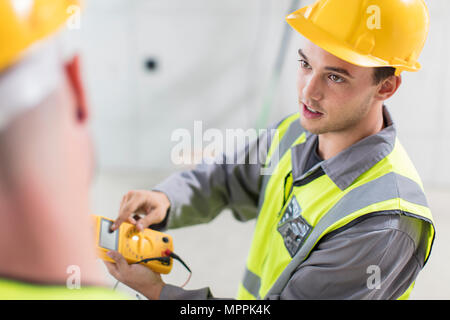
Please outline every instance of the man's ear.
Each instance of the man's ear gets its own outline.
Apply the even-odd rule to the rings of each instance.
[[[83,85],[80,72],[80,63],[79,56],[75,55],[72,60],[67,63],[65,67],[68,78],[76,100],[76,116],[79,123],[83,123],[87,120],[89,115],[88,113],[88,109]]]
[[[389,99],[392,95],[394,95],[400,86],[402,82],[402,78],[401,75],[396,76],[392,75],[381,82],[378,86],[375,98],[382,101]]]

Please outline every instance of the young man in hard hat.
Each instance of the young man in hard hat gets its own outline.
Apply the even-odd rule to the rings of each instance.
[[[420,177],[398,139],[392,117],[383,102],[395,94],[401,83],[401,71],[419,71],[418,58],[426,39],[429,21],[427,8],[422,0],[374,0],[368,5],[366,1],[320,0],[287,16],[288,23],[305,38],[299,50],[298,89],[299,112],[287,117],[276,125],[277,135],[263,135],[243,151],[248,160],[256,150],[256,146],[268,144],[270,149],[262,165],[236,165],[224,164],[202,165],[191,171],[175,174],[150,191],[131,191],[124,197],[115,226],[128,219],[140,228],[163,221],[170,228],[212,220],[223,208],[230,208],[239,221],[258,217],[244,276],[237,296],[241,299],[408,299],[417,275],[429,258],[435,231]],[[187,290],[163,283],[159,276],[147,270],[147,276],[139,279],[129,272],[121,256],[112,252],[118,264],[108,266],[112,274],[152,299],[205,299],[212,296],[209,289]],[[143,209],[148,215],[139,221],[134,220],[132,213]],[[261,175],[262,167],[272,167],[272,175]]]
[[[88,127],[89,116],[84,99],[78,71],[78,60],[76,56],[64,57],[60,43],[61,33],[67,19],[69,6],[78,5],[77,0],[50,0],[28,1],[0,0],[0,209],[0,299],[120,299],[124,297],[105,287],[107,283],[97,265],[89,211],[89,186],[93,171],[91,143]]]

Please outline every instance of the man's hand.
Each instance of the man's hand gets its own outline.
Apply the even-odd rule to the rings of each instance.
[[[167,196],[162,192],[142,190],[134,190],[128,192],[123,198],[121,203],[118,217],[110,229],[114,232],[125,220],[135,225],[138,230],[141,231],[150,225],[162,222],[166,218],[167,211],[170,206],[170,202]],[[145,217],[138,219],[132,216],[136,213],[143,213]]]
[[[123,256],[119,253],[115,251],[108,252],[108,256],[113,259],[116,263],[104,262],[110,274],[119,281],[142,294],[151,300],[158,300],[165,284],[162,280],[160,274],[154,272],[145,266],[138,264],[133,264],[129,265]]]

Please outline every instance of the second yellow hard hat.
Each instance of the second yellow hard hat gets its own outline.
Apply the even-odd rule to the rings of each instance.
[[[397,75],[404,71],[418,71],[421,67],[418,59],[426,40],[429,28],[429,14],[424,0],[319,0],[313,4],[289,14],[286,18],[287,22],[299,33],[326,51],[352,64],[365,67],[384,67],[388,66],[396,68]]]
[[[0,71],[15,62],[26,49],[36,42],[56,32],[71,15],[70,7],[74,5],[79,5],[78,0],[0,0]]]

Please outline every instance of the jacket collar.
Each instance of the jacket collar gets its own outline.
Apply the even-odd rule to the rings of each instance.
[[[292,160],[292,172],[294,183],[298,182],[304,179],[312,173],[321,168],[328,177],[343,191],[352,184],[358,177],[392,152],[395,144],[396,136],[396,128],[391,115],[386,106],[383,106],[383,116],[386,127],[376,134],[367,137],[359,141],[341,152],[332,158],[322,161],[306,172],[305,171],[305,166],[310,155],[314,151],[318,141],[318,136],[306,131],[306,141],[291,148]]]

